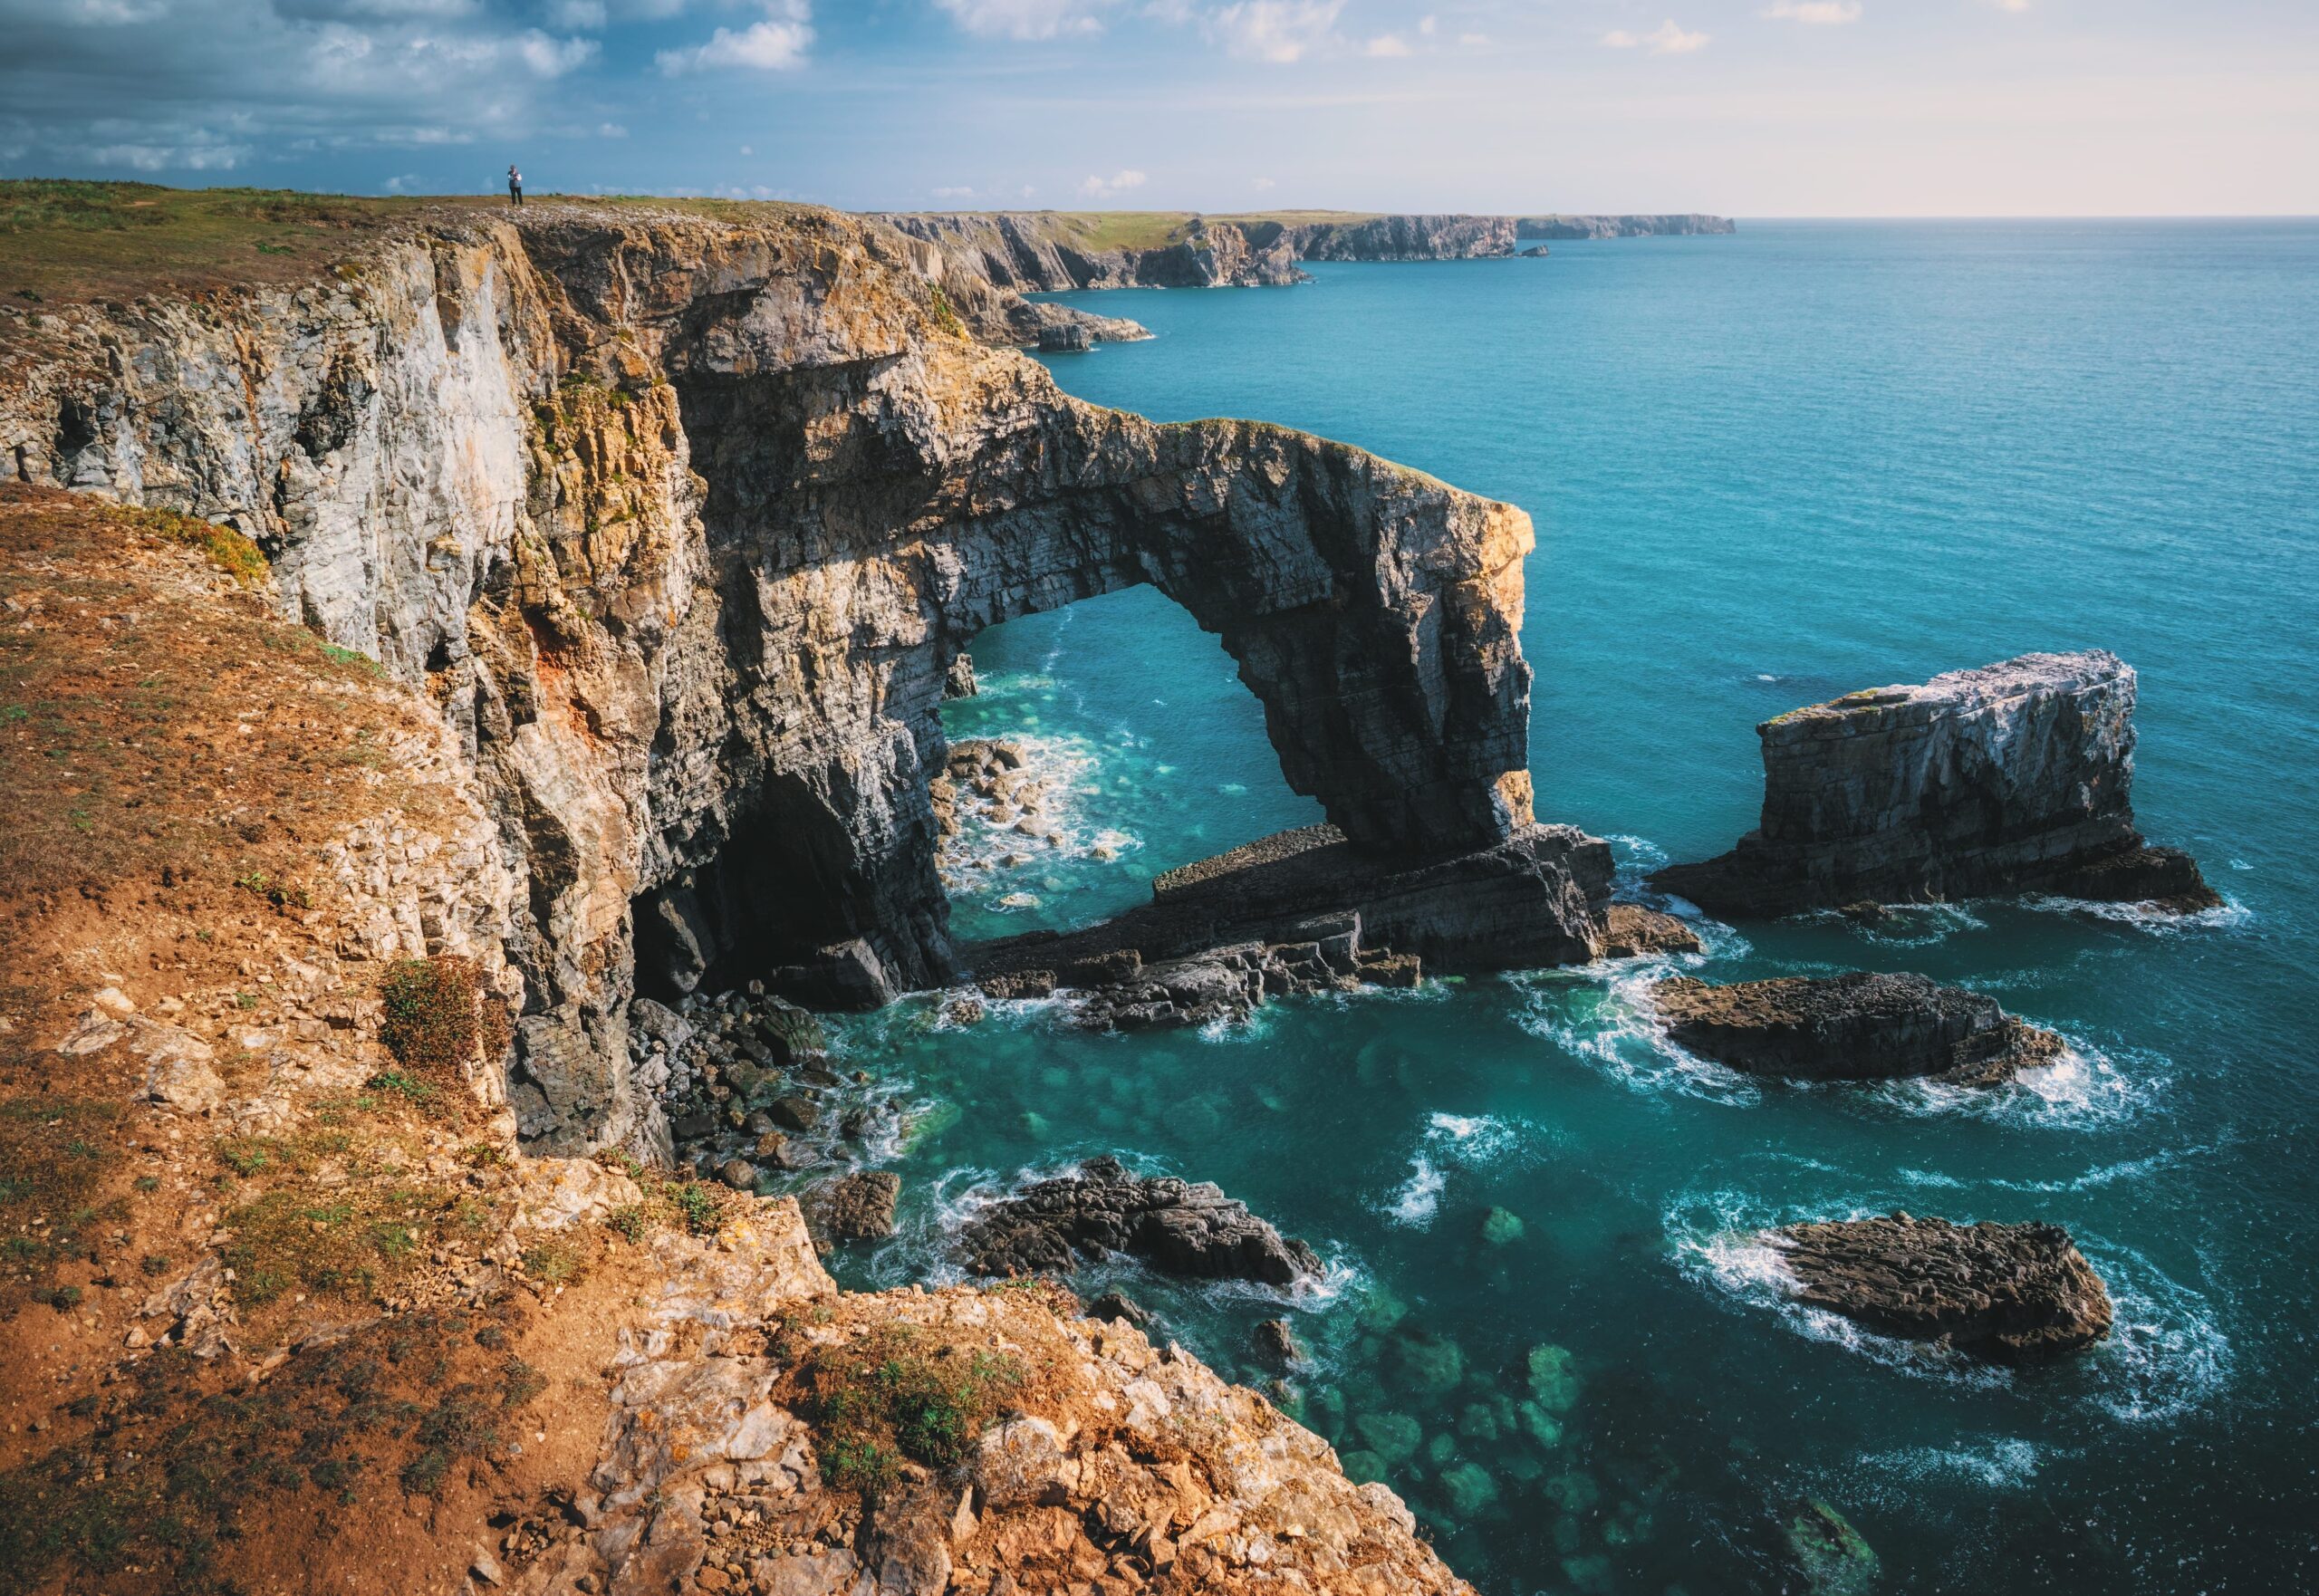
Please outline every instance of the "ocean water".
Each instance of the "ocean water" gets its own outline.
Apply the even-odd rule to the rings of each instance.
[[[1539,813],[1613,837],[1631,870],[1720,850],[1751,823],[1761,784],[1753,724],[1800,703],[2045,648],[2111,647],[2142,672],[2136,805],[2151,837],[2192,849],[2231,907],[2186,926],[1999,901],[1925,909],[1872,930],[1825,918],[1707,928],[1708,954],[1679,962],[1718,980],[1852,968],[1914,969],[1977,987],[2073,1041],[2065,1062],[1989,1095],[1905,1087],[1798,1090],[1747,1082],[1673,1050],[1637,1011],[1641,967],[1543,972],[1270,1007],[1247,1027],[1131,1039],[1073,1034],[1036,1004],[956,1027],[930,997],[842,1026],[840,1046],[911,1101],[900,1235],[839,1267],[857,1285],[939,1275],[956,1225],[1008,1183],[1099,1153],[1220,1184],[1328,1258],[1327,1280],[1295,1294],[1179,1284],[1127,1266],[1090,1271],[1082,1290],[1121,1284],[1204,1359],[1256,1383],[1251,1327],[1285,1312],[1313,1352],[1280,1399],[1410,1501],[1451,1562],[1488,1593],[1805,1590],[1782,1529],[1808,1501],[1829,1504],[1874,1548],[1879,1590],[2279,1591],[2317,1577],[2319,1214],[2319,226],[2305,224],[1760,224],[1732,237],[1556,245],[1547,260],[1315,267],[1308,287],[1075,296],[1159,336],[1050,362],[1071,392],[1163,418],[1250,415],[1344,438],[1530,510],[1538,528],[1523,641],[1536,672],[1531,749]],[[1280,781],[1257,712],[1215,639],[1147,589],[995,629],[974,647],[986,694],[948,707],[951,734],[1025,736],[1066,794],[1062,846],[963,876],[954,898],[963,936],[1081,923],[1140,900],[1156,871],[1318,814]],[[1770,1222],[1892,1210],[2067,1225],[2113,1289],[2118,1334],[2075,1363],[2011,1374],[1949,1362],[1796,1309],[1749,1232]],[[1493,1209],[1519,1220],[1517,1238],[1485,1239]]]

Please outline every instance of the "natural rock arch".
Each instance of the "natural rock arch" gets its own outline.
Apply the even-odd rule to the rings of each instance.
[[[1414,855],[1488,847],[1530,819],[1525,767],[1528,670],[1518,651],[1522,558],[1533,545],[1527,516],[1351,448],[1275,427],[1233,420],[1163,426],[1063,399],[1029,362],[956,345],[876,361],[768,377],[669,351],[693,464],[708,484],[702,518],[745,672],[762,776],[709,854],[639,907],[646,983],[772,967],[805,996],[865,1003],[948,975],[952,966],[927,784],[946,753],[937,712],[949,664],[986,627],[1139,584],[1154,585],[1221,640],[1260,704],[1286,781],[1360,844]],[[951,401],[939,430],[923,408],[929,389]]]

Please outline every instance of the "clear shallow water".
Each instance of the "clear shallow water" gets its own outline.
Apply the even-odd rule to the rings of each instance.
[[[1805,1497],[1833,1504],[1879,1553],[1882,1589],[2272,1591],[2311,1582],[2319,1474],[2314,1243],[2319,734],[2319,226],[2280,224],[1758,225],[1732,238],[1557,245],[1548,261],[1327,267],[1296,291],[1107,293],[1086,301],[1160,336],[1051,363],[1072,392],[1160,417],[1249,414],[1341,437],[1530,509],[1540,533],[1527,582],[1538,812],[1616,837],[1630,868],[1718,851],[1750,823],[1760,788],[1753,723],[1828,695],[2046,648],[2112,647],[2143,672],[2137,804],[2151,836],[2193,848],[2234,909],[2179,929],[1997,902],[1929,911],[1872,932],[1828,919],[1710,929],[1709,976],[1906,967],[1980,987],[2076,1043],[2065,1063],[1993,1097],[1910,1088],[1799,1091],[1750,1083],[1667,1048],[1632,1007],[1643,970],[1554,972],[1268,1009],[1252,1027],[1211,1036],[1088,1037],[1027,1005],[956,1030],[927,1001],[850,1024],[842,1045],[919,1102],[898,1239],[840,1267],[857,1284],[939,1269],[948,1229],[996,1186],[1099,1152],[1217,1182],[1324,1252],[1331,1279],[1285,1305],[1316,1361],[1298,1380],[1308,1420],[1408,1495],[1455,1564],[1488,1592],[1775,1591],[1797,1585],[1777,1525]],[[995,630],[975,646],[986,695],[948,708],[952,736],[1029,733],[1072,771],[1071,845],[957,901],[964,936],[1083,922],[1142,899],[1153,872],[1317,813],[1282,785],[1256,708],[1215,640],[1143,590]],[[2075,1366],[2009,1376],[1949,1364],[1793,1310],[1742,1234],[1766,1223],[1898,1207],[1965,1219],[2045,1217],[2069,1226],[2113,1286],[2120,1334]],[[1248,1332],[1282,1301],[1113,1271],[1080,1284],[1121,1284],[1204,1358],[1256,1381]],[[1482,1239],[1491,1208],[1519,1216],[1518,1241]]]

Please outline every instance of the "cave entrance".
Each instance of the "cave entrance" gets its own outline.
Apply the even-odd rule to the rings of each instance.
[[[938,856],[951,909],[951,937],[961,948],[994,937],[1085,926],[1148,902],[1156,873],[1275,832],[1323,821],[1321,803],[1287,787],[1262,710],[1217,636],[1202,630],[1186,610],[1149,585],[1138,585],[987,628],[967,645],[977,690],[944,699],[938,719],[951,747],[947,833]]]

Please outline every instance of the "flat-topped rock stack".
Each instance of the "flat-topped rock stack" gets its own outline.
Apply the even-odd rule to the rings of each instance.
[[[1792,977],[1718,985],[1683,976],[1660,982],[1651,989],[1651,1000],[1677,1043],[1701,1055],[1748,1072],[1813,1081],[1864,1081],[1924,1076],[1958,1084],[1992,1085],[2059,1056],[2066,1045],[2058,1034],[2020,1022],[1987,995],[1937,983],[1920,975],[1852,973],[1832,977]]]
[[[2137,677],[2113,653],[2030,654],[1981,668],[1944,674],[1924,684],[1869,689],[1790,712],[1759,726],[1766,786],[1759,826],[1722,857],[1660,870],[1651,884],[1722,915],[1766,916],[1863,902],[1918,901],[2028,892],[2108,901],[2148,901],[2181,913],[2219,904],[2188,854],[2144,843],[2130,806]]]
[[[1766,1233],[1797,1284],[1800,1301],[1844,1315],[1882,1334],[1941,1344],[1993,1362],[2020,1362],[2082,1350],[2108,1336],[2113,1314],[2107,1290],[2064,1228],[2042,1223],[1961,1225],[1896,1212],[1886,1217],[1793,1225]]]

